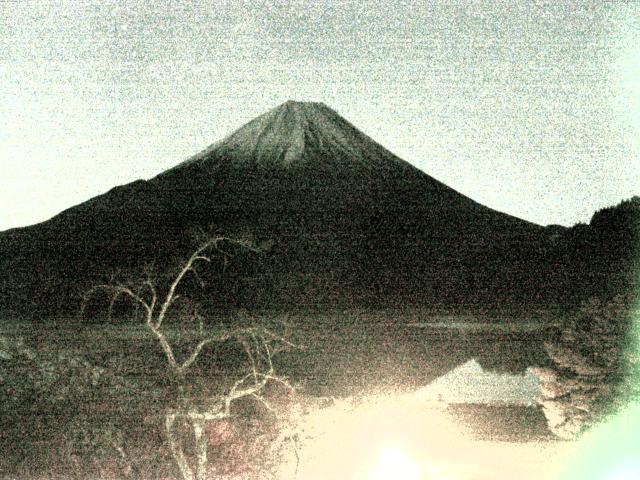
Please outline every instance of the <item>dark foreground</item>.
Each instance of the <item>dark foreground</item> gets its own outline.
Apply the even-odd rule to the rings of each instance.
[[[184,385],[178,387],[167,378],[165,360],[154,339],[138,324],[97,325],[72,321],[45,324],[6,320],[1,328],[3,413],[1,422],[0,449],[3,453],[0,463],[1,478],[174,478],[178,475],[164,437],[163,412],[185,394]],[[291,379],[306,404],[329,405],[337,400],[311,400],[323,398],[367,398],[372,395],[412,392],[473,357],[485,368],[503,372],[522,372],[527,366],[545,363],[541,345],[544,329],[499,326],[478,328],[443,328],[437,324],[424,327],[424,315],[414,313],[402,318],[395,312],[337,312],[329,314],[287,315],[285,319],[293,328],[292,341],[301,347],[275,356],[277,372]],[[541,412],[536,407],[453,405],[448,408],[456,422],[466,426],[469,436],[507,442],[549,441]],[[255,406],[242,405],[230,427],[233,434],[211,431],[210,456],[213,464],[235,464],[226,470],[252,470],[247,466],[265,452],[255,452],[275,441],[280,424]],[[202,353],[186,388],[213,394],[236,377],[238,362],[242,362],[242,350],[234,345],[225,345]],[[189,344],[189,330],[174,330],[172,340]],[[257,479],[265,473],[254,472]]]

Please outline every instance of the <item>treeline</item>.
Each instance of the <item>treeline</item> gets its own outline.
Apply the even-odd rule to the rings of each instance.
[[[558,234],[554,260],[550,265],[558,268],[552,284],[558,289],[558,299],[564,298],[565,304],[553,332],[544,345],[553,367],[536,370],[542,385],[541,403],[552,431],[563,438],[573,438],[626,403],[640,400],[640,313],[638,309],[640,278],[640,197],[636,196],[615,206],[602,209],[595,213],[588,225],[579,224]]]
[[[635,196],[614,206],[601,209],[594,214],[589,224],[579,224],[567,229],[554,229],[552,235],[553,246],[549,253],[547,261],[547,280],[545,288],[549,291],[552,301],[563,307],[576,307],[592,298],[598,298],[606,302],[618,295],[630,295],[637,291],[639,285],[640,265],[640,197]]]
[[[557,436],[571,439],[630,401],[640,401],[640,345],[638,341],[640,322],[636,295],[618,295],[606,301],[596,298],[582,304],[576,311],[569,314],[558,322],[553,335],[545,342],[545,349],[553,366],[534,370],[541,382],[541,402],[550,428]]]

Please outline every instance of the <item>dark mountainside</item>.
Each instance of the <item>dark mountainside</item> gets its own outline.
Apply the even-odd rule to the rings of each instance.
[[[484,207],[432,178],[387,151],[323,104],[288,102],[260,116],[201,153],[150,180],[120,186],[37,225],[0,233],[0,308],[26,313],[76,312],[83,291],[118,270],[138,270],[150,262],[158,266],[172,264],[189,254],[195,244],[188,232],[200,226],[224,235],[249,237],[268,247],[262,254],[237,254],[225,271],[215,267],[204,296],[225,307],[376,307],[419,305],[460,311],[525,310],[578,301],[593,289],[612,284],[608,279],[619,274],[611,265],[630,265],[629,238],[596,233],[601,217],[595,216],[592,225],[578,228],[542,227]],[[598,256],[595,265],[589,260],[595,252]]]

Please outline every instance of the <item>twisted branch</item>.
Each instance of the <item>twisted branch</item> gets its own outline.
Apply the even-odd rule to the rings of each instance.
[[[81,305],[82,317],[89,301],[97,292],[103,291],[110,295],[109,314],[110,319],[116,302],[122,295],[128,298],[137,306],[141,306],[145,312],[144,325],[158,341],[165,355],[170,371],[181,379],[191,368],[207,345],[218,344],[234,339],[242,345],[248,358],[249,372],[234,382],[225,394],[217,398],[209,408],[199,409],[191,405],[182,409],[166,411],[165,427],[171,452],[184,480],[204,480],[207,474],[207,438],[204,434],[205,422],[231,417],[233,403],[241,398],[250,397],[261,403],[270,412],[276,412],[261,393],[269,382],[277,382],[294,391],[294,387],[285,378],[275,375],[272,356],[281,350],[297,346],[288,340],[288,327],[282,336],[262,327],[246,327],[227,331],[214,335],[204,335],[203,319],[195,305],[193,317],[198,323],[198,334],[201,338],[181,362],[177,360],[174,351],[163,329],[168,312],[180,296],[177,291],[186,275],[192,271],[199,284],[203,283],[195,268],[198,263],[211,263],[214,256],[210,252],[214,251],[222,257],[225,269],[228,262],[229,253],[221,248],[221,242],[230,242],[252,252],[260,251],[248,242],[217,236],[208,239],[198,247],[181,267],[169,286],[160,304],[156,283],[148,270],[145,280],[136,285],[112,283],[97,285],[88,290]],[[180,418],[188,419],[193,428],[196,446],[196,472],[192,470],[175,431],[175,421]]]

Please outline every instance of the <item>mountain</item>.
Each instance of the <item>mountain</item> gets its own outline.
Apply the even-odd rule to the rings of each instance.
[[[208,295],[224,305],[286,307],[293,305],[326,306],[351,305],[376,306],[419,304],[457,308],[514,308],[542,302],[549,289],[541,280],[546,274],[544,259],[557,232],[482,206],[419,170],[376,143],[326,105],[289,101],[254,119],[224,139],[187,160],[149,180],[126,184],[67,210],[41,224],[0,233],[0,307],[21,310],[63,310],[76,308],[82,290],[116,270],[136,270],[149,263],[163,265],[185,256],[194,245],[187,233],[198,226],[231,236],[249,236],[271,247],[261,255],[239,255],[225,272],[212,275]]]

